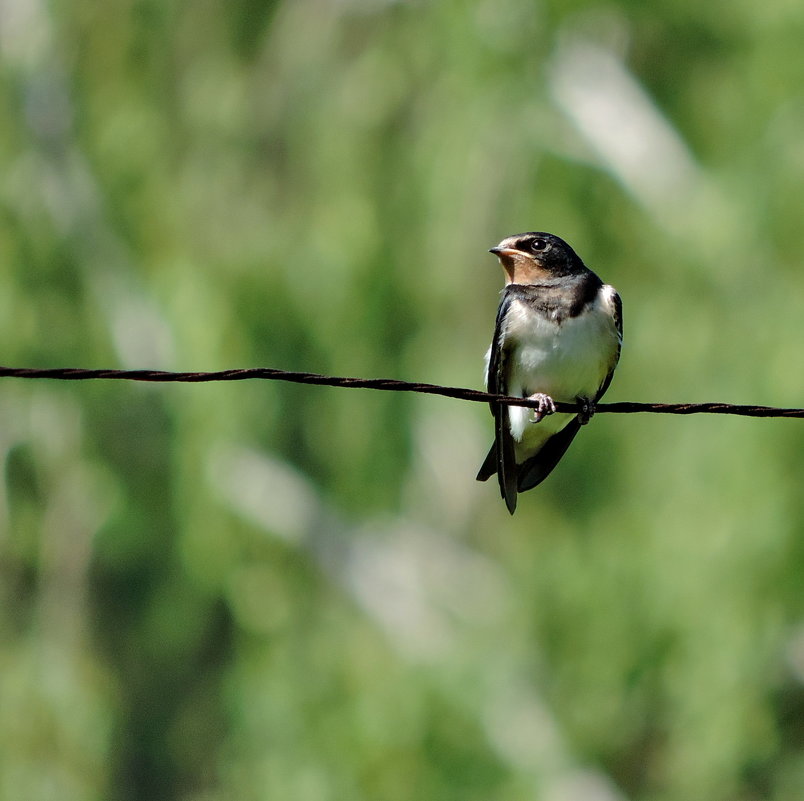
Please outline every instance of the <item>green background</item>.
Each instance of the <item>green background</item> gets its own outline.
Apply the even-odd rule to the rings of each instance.
[[[494,486],[473,481],[493,434],[487,406],[442,398],[262,382],[154,386],[120,382],[57,383],[3,379],[0,390],[0,799],[71,801],[408,801],[800,801],[804,796],[804,499],[801,484],[804,427],[798,421],[601,414],[582,434],[554,474],[509,517]],[[211,370],[256,366],[479,387],[503,275],[486,249],[508,234],[541,228],[564,236],[624,298],[626,342],[609,400],[716,401],[801,406],[804,296],[804,4],[781,0],[700,3],[332,0],[1,0],[0,16],[0,361],[13,365]]]

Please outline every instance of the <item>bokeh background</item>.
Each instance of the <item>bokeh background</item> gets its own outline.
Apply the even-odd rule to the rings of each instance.
[[[441,398],[258,382],[192,386],[2,380],[0,390],[0,799],[71,801],[430,801],[800,801],[804,796],[804,427],[797,421],[704,417],[600,416],[582,433],[556,472],[509,517],[494,486],[473,481],[492,435],[486,406]],[[202,370],[258,366],[479,387],[503,275],[486,249],[508,234],[537,228],[562,234],[624,298],[626,345],[609,400],[804,403],[804,46],[804,5],[792,2],[360,0],[0,0],[0,338],[4,364]]]

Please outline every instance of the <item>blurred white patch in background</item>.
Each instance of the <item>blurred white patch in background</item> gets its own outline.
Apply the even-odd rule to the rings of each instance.
[[[0,58],[16,66],[24,68],[34,65],[48,52],[52,45],[52,32],[51,17],[46,13],[41,0],[0,0]]]
[[[561,780],[556,782],[549,790],[545,796],[545,801],[624,801],[625,797],[622,793],[609,778],[599,771],[588,769],[571,771]]]
[[[792,629],[787,642],[785,652],[785,660],[790,671],[795,678],[799,683],[804,684],[804,623],[801,623]]]
[[[171,329],[162,313],[145,295],[130,293],[119,298],[114,313],[110,320],[114,345],[120,361],[126,368],[137,369],[147,366],[159,369],[165,369],[174,363],[174,344]]]
[[[268,457],[256,451],[241,447],[225,446],[214,451],[208,462],[208,479],[223,500],[241,516],[261,529],[287,542],[301,543],[313,529],[315,519],[321,516],[319,497],[313,485],[301,474],[282,461]]]
[[[442,659],[455,649],[462,632],[467,626],[471,629],[493,628],[507,609],[511,598],[497,567],[485,557],[410,520],[399,519],[387,524],[375,524],[366,528],[351,541],[342,576],[350,591],[369,614],[377,619],[393,641],[410,657],[424,661]]]
[[[670,209],[679,207],[702,188],[704,177],[681,137],[668,121],[648,94],[628,70],[615,52],[595,43],[578,38],[568,38],[555,52],[550,67],[548,81],[552,96],[605,166],[625,188],[661,220]]]
[[[498,751],[506,756],[509,761],[520,768],[529,770],[541,764],[553,765],[558,772],[563,768],[562,759],[561,737],[556,723],[542,699],[538,697],[528,682],[508,676],[503,684],[497,688],[484,715],[484,722],[488,737]]]
[[[491,441],[491,415],[486,419],[479,418],[472,404],[438,404],[419,402],[412,423],[412,463],[404,496],[406,508],[416,509],[422,512],[420,516],[442,529],[454,532],[462,532],[477,513],[478,496],[476,482],[467,479],[477,470],[486,454],[485,448]]]

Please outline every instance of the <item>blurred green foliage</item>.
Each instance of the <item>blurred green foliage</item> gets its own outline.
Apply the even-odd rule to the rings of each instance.
[[[630,416],[596,418],[546,484],[523,498],[510,520],[494,486],[473,482],[492,435],[486,407],[443,399],[254,382],[223,385],[62,384],[5,380],[0,387],[0,435],[5,477],[0,494],[0,799],[238,801],[542,800],[547,801],[797,801],[804,796],[804,428],[796,421]],[[4,364],[205,369],[257,366],[479,386],[502,276],[485,249],[513,232],[542,228],[564,235],[625,300],[626,348],[609,397],[622,400],[727,401],[802,406],[804,202],[804,6],[782,0],[754,3],[317,0],[106,0],[1,0],[0,16],[0,337]]]

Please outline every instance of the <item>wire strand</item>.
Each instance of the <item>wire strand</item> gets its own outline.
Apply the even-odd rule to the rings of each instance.
[[[151,370],[125,370],[70,368],[19,368],[0,366],[0,377],[61,380],[124,380],[163,383],[173,382],[192,383],[246,380],[272,380],[315,385],[419,393],[437,395],[475,402],[495,403],[535,408],[538,404],[527,399],[495,395],[479,390],[381,378],[376,379],[330,376],[312,373],[287,371],[274,368],[257,368],[235,369],[213,372],[174,372]],[[644,413],[689,415],[694,414],[721,414],[757,417],[804,418],[804,409],[722,403],[660,403],[617,402],[596,404],[594,412],[619,414]],[[556,402],[556,411],[568,413],[578,412],[578,406],[572,403]]]

